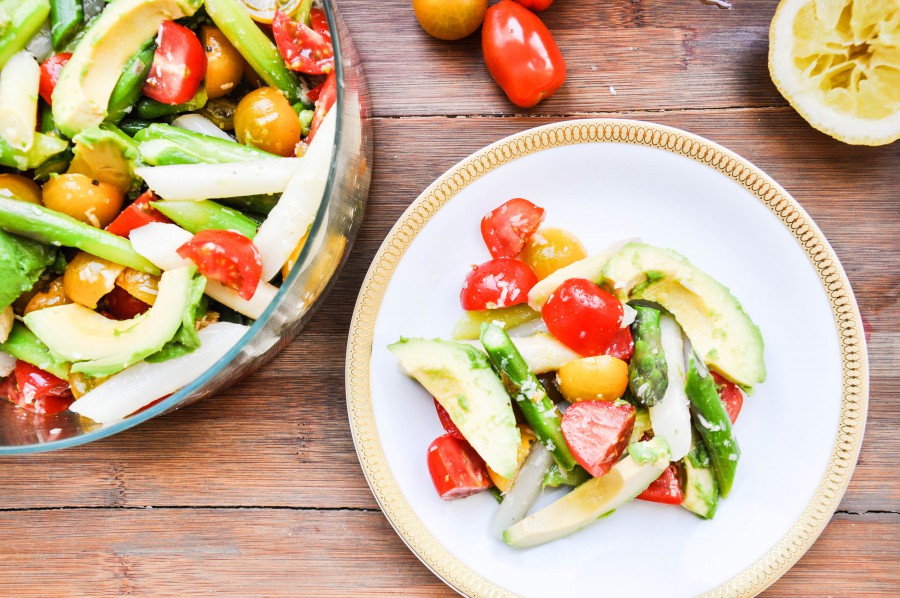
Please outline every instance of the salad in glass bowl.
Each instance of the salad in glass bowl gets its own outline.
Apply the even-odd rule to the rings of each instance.
[[[289,336],[337,268],[358,219],[356,204],[344,206],[329,219],[327,199],[338,184],[333,181],[335,162],[352,160],[340,154],[339,96],[346,100],[347,65],[341,65],[333,11],[305,0],[272,4],[234,0],[15,0],[0,0],[0,394],[25,412],[46,416],[69,413],[101,426],[116,423],[189,387],[169,409],[213,390],[208,370],[242,348],[240,370],[221,377],[233,381]],[[360,93],[355,93],[356,145],[347,151],[365,155],[368,144],[359,131]],[[330,257],[315,273],[306,272],[316,250]],[[279,289],[308,280],[316,275],[315,289]],[[367,189],[367,177],[354,190]],[[282,306],[289,293],[293,305]]]
[[[714,517],[719,501],[732,491],[741,453],[734,427],[747,392],[767,378],[761,332],[727,288],[678,253],[634,240],[618,241],[596,254],[588,256],[580,240],[568,230],[542,226],[546,211],[524,198],[514,198],[483,216],[480,231],[492,259],[471,268],[461,286],[460,302],[464,312],[449,339],[403,338],[389,346],[403,372],[417,380],[431,394],[445,433],[427,446],[427,466],[437,493],[446,500],[465,498],[481,491],[492,491],[501,503],[492,520],[493,532],[510,546],[522,548],[546,543],[574,533],[635,499],[681,506],[706,519]],[[529,512],[546,487],[572,489],[534,514]]]

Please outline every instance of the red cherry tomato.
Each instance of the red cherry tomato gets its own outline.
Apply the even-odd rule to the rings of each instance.
[[[177,105],[188,101],[195,95],[205,75],[207,64],[207,55],[201,43],[193,31],[172,21],[165,21],[160,25],[157,46],[148,76],[142,88],[142,93],[150,98],[169,105]]]
[[[224,285],[237,291],[240,296],[246,300],[252,299],[262,275],[262,263],[259,252],[251,240],[238,232],[227,230],[204,230],[197,233],[191,240],[176,250],[181,257],[192,260],[197,266],[200,273],[210,279],[218,281]]]
[[[619,332],[624,312],[621,302],[612,295],[586,279],[568,279],[552,293],[542,308],[542,316],[550,332],[564,344],[574,351],[585,356],[593,356],[602,354],[610,347]]]
[[[37,414],[53,414],[65,411],[74,400],[68,382],[23,361],[18,360],[15,367],[14,374],[9,376],[0,386],[0,395],[4,395],[19,407]]]
[[[105,311],[111,317],[118,320],[129,320],[145,312],[150,309],[150,305],[136,298],[121,287],[115,286],[104,298]]]
[[[70,59],[73,53],[61,53],[49,57],[40,65],[40,72],[39,95],[50,105],[52,105],[51,97],[58,81],[61,70]]]
[[[460,440],[465,440],[465,438],[453,422],[448,413],[436,399],[434,399],[434,404],[440,421],[443,427],[448,434]]]
[[[324,10],[320,8],[312,8],[310,11],[310,25],[312,29],[321,35],[330,43],[332,42],[331,34],[328,23],[327,16]]]
[[[460,296],[462,308],[466,310],[480,310],[502,308],[527,302],[528,291],[537,283],[537,277],[528,265],[510,258],[499,258],[484,263],[472,269],[466,277]]]
[[[743,395],[738,386],[724,378],[715,372],[711,372],[719,393],[720,398],[724,404],[732,424],[735,423],[742,408],[743,400]]]
[[[435,488],[442,499],[449,500],[464,498],[488,488],[492,485],[484,461],[467,442],[446,434],[434,440],[428,448],[427,459],[429,471]]]
[[[311,11],[311,20],[314,26],[318,27],[319,31],[302,23],[292,20],[286,13],[277,10],[272,25],[273,32],[277,46],[288,67],[296,71],[307,74],[325,74],[334,70],[334,55],[329,33],[326,37],[321,31],[323,23],[327,32],[327,24],[323,13],[316,16],[314,21]]]
[[[629,327],[625,327],[619,329],[610,345],[607,348],[604,353],[627,362],[633,356],[634,350],[634,344],[632,334]]]
[[[519,4],[532,11],[539,12],[546,10],[553,2],[553,0],[514,0]]]
[[[307,143],[311,142],[325,117],[328,112],[335,103],[337,99],[337,91],[336,76],[333,70],[327,77],[324,83],[320,86],[317,98],[315,101],[315,111],[310,125],[310,129],[306,139]]]
[[[605,401],[583,401],[573,404],[565,411],[561,424],[562,433],[576,461],[594,477],[600,477],[606,474],[615,464],[625,449],[634,425],[636,411],[633,406]]]
[[[670,465],[649,487],[636,497],[638,499],[653,502],[674,505],[679,505],[683,503],[684,498],[680,483],[674,465]]]
[[[502,0],[487,10],[482,29],[482,45],[485,62],[491,75],[513,103],[524,108],[531,107],[552,94],[564,83],[566,76],[565,62],[549,30],[534,13],[511,0]]]
[[[483,238],[493,258],[511,258],[516,256],[520,253],[531,236],[537,230],[544,219],[545,210],[522,198],[515,198],[506,202],[483,217],[481,224],[481,230]]]
[[[150,205],[150,201],[156,201],[157,197],[150,190],[140,196],[117,216],[106,228],[108,232],[127,238],[132,230],[153,222],[169,223],[173,222]]]

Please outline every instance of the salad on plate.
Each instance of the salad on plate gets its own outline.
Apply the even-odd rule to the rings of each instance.
[[[29,412],[51,415],[68,409],[101,424],[120,420],[184,387],[226,354],[265,311],[298,258],[324,195],[335,140],[337,85],[330,29],[325,11],[308,0],[267,3],[227,0],[0,0],[0,396]]]
[[[543,226],[546,210],[525,199],[515,197],[483,216],[480,231],[492,259],[471,268],[461,286],[460,301],[464,313],[452,332],[452,339],[402,338],[388,347],[404,372],[418,381],[433,397],[438,417],[446,432],[427,447],[426,461],[436,492],[445,500],[464,498],[483,491],[493,492],[500,503],[491,523],[492,532],[512,547],[530,547],[566,537],[636,499],[681,506],[704,519],[713,519],[719,502],[732,491],[741,454],[735,427],[746,393],[766,379],[763,340],[759,329],[727,288],[675,251],[634,240],[619,241],[590,256],[579,239],[569,231]],[[546,487],[572,489],[544,508],[530,512]]]

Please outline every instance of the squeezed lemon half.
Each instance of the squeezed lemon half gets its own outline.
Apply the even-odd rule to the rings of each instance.
[[[900,139],[900,0],[782,0],[770,26],[769,70],[774,83],[785,98],[815,128],[845,143],[864,145],[883,145]]]

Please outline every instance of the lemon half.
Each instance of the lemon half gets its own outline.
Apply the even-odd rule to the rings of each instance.
[[[770,30],[769,69],[773,82],[798,113],[817,129],[845,143],[864,145],[883,145],[900,139],[900,0],[782,0],[775,13]]]

